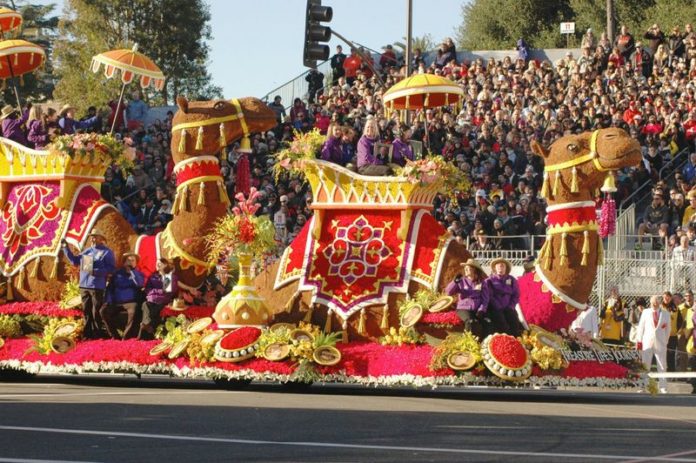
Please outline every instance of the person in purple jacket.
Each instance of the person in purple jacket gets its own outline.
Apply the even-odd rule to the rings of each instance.
[[[67,104],[61,108],[59,114],[60,118],[58,124],[63,134],[68,135],[72,135],[78,130],[82,130],[92,128],[99,120],[98,114],[92,117],[81,121],[75,120],[75,108]]]
[[[386,165],[388,160],[374,155],[374,147],[375,143],[379,142],[379,130],[377,122],[374,117],[368,117],[364,128],[362,137],[359,139],[357,147],[357,163],[358,173],[371,176],[383,176],[389,174],[390,168]]]
[[[33,105],[28,114],[28,120],[27,125],[28,131],[27,138],[29,147],[38,150],[42,150],[50,141],[50,135],[47,131],[45,125],[42,107],[39,105]]]
[[[486,282],[486,273],[480,265],[475,259],[469,259],[465,263],[461,264],[464,268],[464,275],[458,274],[455,278],[446,288],[446,295],[457,296],[456,310],[464,322],[465,328],[475,334],[480,334],[480,326],[479,321],[483,319],[486,315],[489,302],[489,288]]]
[[[150,275],[145,285],[145,303],[142,308],[142,321],[138,335],[138,339],[153,339],[155,330],[160,321],[160,311],[167,305],[171,303],[178,293],[178,279],[173,270],[173,266],[166,258],[160,258],[157,262],[156,267],[157,271]]]
[[[28,115],[28,111],[25,111],[22,115],[10,105],[5,105],[2,109],[0,113],[2,136],[25,146],[28,146],[26,135],[23,127],[27,120]]]
[[[510,275],[512,267],[509,261],[499,257],[491,262],[491,267],[492,273],[486,281],[490,294],[488,315],[492,322],[496,331],[516,336],[521,335],[522,327],[515,308],[519,301],[519,287],[516,278]]]
[[[328,136],[321,149],[321,160],[332,162],[343,166],[343,158],[344,154],[342,145],[343,129],[339,124],[333,124],[327,129]]]
[[[405,126],[399,130],[395,131],[397,138],[393,141],[392,163],[401,167],[405,166],[408,160],[414,161],[414,156],[413,149],[409,142],[412,135],[412,131],[410,127]]]

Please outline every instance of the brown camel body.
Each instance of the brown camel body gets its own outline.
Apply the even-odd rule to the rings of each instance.
[[[240,98],[238,102],[244,118],[239,118],[238,108],[229,100],[198,101],[190,102],[180,96],[177,100],[179,111],[174,115],[173,125],[192,124],[197,126],[185,129],[187,133],[185,143],[180,144],[183,131],[179,129],[172,134],[171,148],[175,164],[200,156],[213,156],[221,150],[221,131],[226,142],[232,142],[249,133],[265,131],[274,127],[276,123],[275,114],[262,102],[255,98]],[[227,203],[221,201],[218,180],[211,179],[207,181],[192,182],[185,198],[180,198],[180,206],[169,227],[169,235],[176,246],[165,246],[161,238],[162,255],[173,260],[177,266],[181,281],[190,286],[198,287],[206,276],[196,273],[193,267],[186,266],[179,251],[183,251],[189,256],[202,261],[206,260],[206,246],[203,238],[210,230],[213,224],[227,213]],[[59,299],[64,285],[69,279],[69,262],[63,256],[60,261],[56,278],[50,278],[53,262],[53,258],[41,258],[36,277],[29,278],[20,290],[13,282],[12,287],[16,300],[38,301]],[[98,217],[93,226],[105,235],[107,244],[114,252],[118,264],[124,253],[133,251],[139,236],[119,213],[113,209],[105,209]],[[217,121],[231,117],[232,119],[223,123]],[[204,189],[199,206],[200,188]],[[202,137],[200,143],[197,137]]]

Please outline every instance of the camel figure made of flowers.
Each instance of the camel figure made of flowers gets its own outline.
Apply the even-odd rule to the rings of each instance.
[[[257,98],[244,98],[229,100],[189,101],[183,97],[177,97],[178,111],[174,114],[171,144],[177,187],[172,220],[164,231],[155,236],[139,235],[119,212],[100,197],[99,190],[106,169],[110,164],[93,155],[73,159],[53,148],[46,151],[33,151],[0,138],[0,243],[5,251],[27,248],[32,240],[38,240],[32,256],[13,255],[19,265],[0,268],[0,279],[7,279],[7,292],[17,301],[59,300],[64,286],[74,272],[60,250],[60,241],[65,238],[75,250],[87,245],[87,237],[93,229],[104,235],[119,264],[122,255],[127,252],[138,252],[146,271],[153,271],[157,257],[165,257],[173,261],[182,282],[192,287],[199,287],[214,264],[209,263],[205,238],[218,220],[227,215],[230,202],[225,191],[217,156],[222,147],[251,133],[267,131],[276,125],[275,113]],[[31,205],[31,217],[16,204]],[[56,224],[47,234],[39,225],[49,227],[52,219]],[[55,191],[45,187],[55,182]],[[41,243],[42,235],[50,238]],[[8,260],[4,253],[0,258]],[[23,196],[18,196],[21,187]]]
[[[324,161],[281,158],[278,164],[295,173],[302,171],[311,185],[314,215],[280,259],[255,278],[255,285],[259,294],[266,299],[275,321],[310,321],[329,330],[338,323],[351,337],[377,339],[388,328],[399,324],[398,307],[406,297],[414,297],[419,290],[441,292],[461,271],[460,264],[471,257],[465,247],[449,237],[448,232],[429,215],[435,195],[447,187],[442,179],[449,176],[439,166],[420,161],[400,173],[401,177],[365,177]],[[534,142],[533,151],[544,159],[546,166],[544,194],[549,204],[549,231],[535,271],[521,278],[521,309],[527,322],[554,331],[567,327],[587,303],[602,255],[593,195],[613,171],[638,164],[641,156],[639,144],[623,130],[612,128],[561,137],[547,149]]]

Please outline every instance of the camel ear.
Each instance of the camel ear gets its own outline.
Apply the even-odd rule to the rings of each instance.
[[[177,105],[182,112],[184,113],[188,113],[188,100],[183,96],[177,96],[176,101]]]
[[[546,158],[548,157],[550,153],[548,149],[546,149],[536,140],[532,140],[530,143],[530,147],[533,153],[541,157]]]

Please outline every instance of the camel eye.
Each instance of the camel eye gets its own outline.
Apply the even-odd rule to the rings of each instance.
[[[569,144],[567,147],[568,150],[574,153],[578,151],[578,146],[574,144]]]
[[[214,109],[217,110],[223,110],[226,106],[225,102],[221,101],[219,101],[214,104]]]

